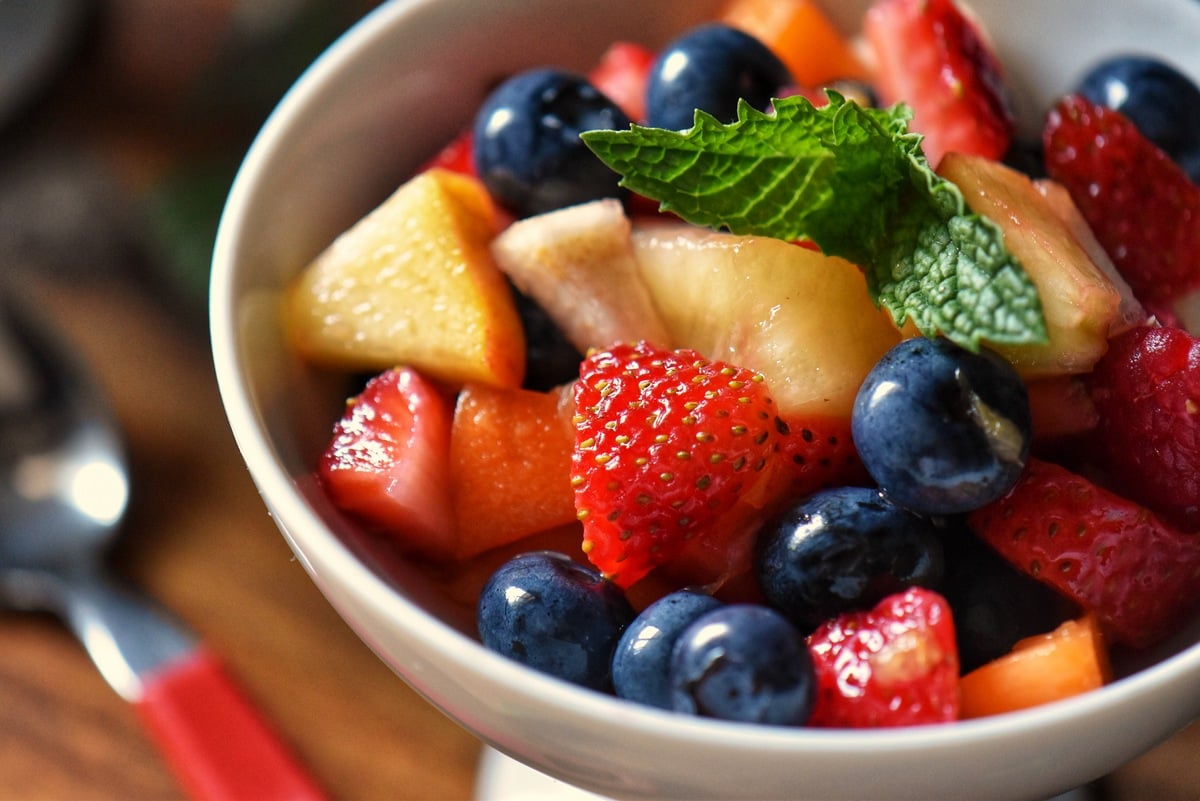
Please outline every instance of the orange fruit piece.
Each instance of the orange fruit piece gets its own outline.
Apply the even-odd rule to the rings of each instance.
[[[1101,687],[1112,678],[1107,651],[1095,617],[1087,615],[1079,619],[1066,621],[1053,631],[1018,641],[1010,653],[980,667],[960,678],[961,700],[960,714],[962,718],[982,717],[1032,707],[1062,699]]]
[[[802,87],[818,88],[831,82],[844,79],[867,80],[869,75],[850,42],[829,19],[817,3],[812,0],[730,0],[719,15],[718,20],[752,35],[773,51],[788,68],[796,82]]]
[[[544,393],[521,389],[504,389],[481,384],[467,384],[460,393],[451,426],[449,470],[459,558],[466,558],[544,530],[577,520],[570,478],[574,432],[571,423],[573,405],[569,391],[559,390]]]

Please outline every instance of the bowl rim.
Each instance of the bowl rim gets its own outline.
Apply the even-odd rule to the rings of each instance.
[[[393,0],[375,8],[342,35],[306,69],[268,117],[249,148],[233,182],[220,219],[214,247],[210,291],[210,335],[218,387],[232,433],[253,480],[276,522],[286,521],[285,537],[314,581],[322,586],[321,572],[331,571],[349,586],[357,587],[357,599],[425,643],[439,656],[488,681],[502,683],[521,695],[540,698],[543,704],[571,709],[573,714],[610,726],[615,720],[645,735],[670,736],[680,743],[710,743],[718,736],[725,747],[763,752],[874,753],[895,749],[897,729],[808,729],[733,723],[692,717],[629,703],[531,670],[489,650],[403,596],[353,554],[308,504],[295,479],[284,467],[261,425],[240,349],[236,263],[240,240],[249,235],[243,224],[263,176],[270,168],[275,148],[312,97],[354,63],[358,54],[381,41],[412,11],[439,0]],[[911,751],[958,746],[1054,724],[1070,725],[1150,695],[1163,686],[1200,672],[1200,642],[1100,689],[1043,706],[979,719],[903,728],[905,750]]]

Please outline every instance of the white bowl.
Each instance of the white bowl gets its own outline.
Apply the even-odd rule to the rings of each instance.
[[[567,685],[484,650],[432,581],[391,555],[366,548],[321,497],[309,475],[346,395],[345,382],[298,364],[281,338],[277,312],[281,287],[332,238],[375,205],[466,123],[494,80],[523,67],[551,63],[587,69],[609,41],[626,37],[654,46],[714,11],[713,0],[410,0],[380,7],[334,45],[299,81],[264,126],[233,185],[216,243],[212,289],[212,334],[217,372],[231,427],[264,500],[297,556],[334,607],[387,664],[434,704],[496,749],[561,780],[607,795],[651,798],[976,799],[1045,797],[1092,780],[1162,741],[1200,714],[1200,625],[1195,625],[1100,691],[1034,710],[949,725],[874,731],[795,730],[730,724],[659,712]],[[1044,108],[1097,58],[1115,51],[1141,50],[1162,53],[1200,79],[1200,4],[1189,0],[978,0],[974,4],[1007,64],[1029,132]],[[845,28],[854,29],[866,2],[826,3]]]

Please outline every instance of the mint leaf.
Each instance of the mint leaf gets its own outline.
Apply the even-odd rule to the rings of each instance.
[[[932,171],[920,149],[921,136],[908,131],[909,110],[900,104],[889,109],[867,109],[830,91],[828,105],[818,109],[802,96],[775,100],[772,113],[763,113],[741,102],[737,121],[726,125],[698,110],[693,128],[680,132],[633,125],[627,131],[589,131],[582,135],[585,144],[622,178],[622,184],[689,222],[744,235],[762,235],[788,240],[808,238],[826,253],[841,257],[863,268],[873,299],[890,311],[899,325],[910,319],[925,336],[942,334],[975,351],[983,340],[1008,344],[1045,342],[1046,330],[1035,285],[1003,244],[1002,232],[994,223],[969,211],[958,188]]]

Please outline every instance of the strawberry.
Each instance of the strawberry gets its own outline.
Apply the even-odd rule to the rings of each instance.
[[[631,586],[656,566],[669,561],[690,541],[714,530],[740,499],[751,498],[775,465],[779,432],[774,403],[759,373],[706,359],[691,350],[668,351],[641,343],[620,345],[591,355],[583,362],[574,390],[576,410],[572,476],[577,514],[584,526],[583,547],[591,562],[621,587]]]
[[[1138,327],[1114,338],[1088,380],[1089,388],[1099,419],[1097,435],[1094,439],[1099,462],[1122,493],[1184,529],[1200,531],[1200,340],[1177,328]]]
[[[645,90],[648,74],[655,57],[654,52],[636,43],[619,41],[611,44],[588,74],[589,81],[601,92],[619,106],[632,121],[641,122],[645,120]]]
[[[805,496],[829,487],[863,484],[870,480],[854,446],[849,419],[830,416],[793,421],[785,421],[787,429],[780,441],[782,471],[789,481],[788,496],[793,498]]]
[[[1012,564],[1071,598],[1086,611],[1094,613],[1110,641],[1138,648],[1153,644],[1175,631],[1200,603],[1200,536],[1186,534],[1166,523],[1143,506],[1127,500],[1058,465],[1032,458],[1010,494],[968,515],[969,526]]]
[[[455,540],[448,465],[452,413],[448,401],[429,380],[408,367],[388,370],[369,380],[359,395],[348,402],[343,416],[335,425],[332,437],[318,462],[318,477],[335,506],[372,528],[400,538],[407,550],[438,559],[454,556]]]
[[[473,156],[472,133],[467,130],[461,133],[447,144],[422,167],[421,171],[437,168],[442,168],[458,173],[474,176],[475,172]]]
[[[948,602],[934,591],[915,587],[882,599],[873,609],[844,613],[818,627],[809,637],[809,649],[813,659],[817,686],[817,697],[810,726],[858,728],[911,725],[952,721],[959,716],[959,663],[953,620]]]
[[[777,514],[786,503],[828,487],[864,484],[870,481],[854,447],[848,420],[831,415],[778,424],[779,440],[778,458],[771,476],[752,493],[743,494],[732,510],[722,517],[721,526],[704,537],[690,539],[669,564],[664,564],[657,572],[671,587],[706,586],[714,594],[729,602],[764,602],[752,570],[752,559],[758,531],[764,520]]]
[[[1008,151],[1016,124],[1009,101],[1001,64],[975,23],[951,0],[879,0],[870,7],[864,20],[864,33],[874,53],[877,65],[876,83],[880,98],[886,105],[903,101],[913,109],[912,130],[925,135],[923,148],[931,164],[936,165],[944,153],[953,151],[998,159]]]
[[[1200,288],[1200,188],[1164,153],[1143,136],[1128,118],[1116,111],[1094,104],[1079,94],[1063,98],[1049,113],[1042,133],[1048,176],[1064,185],[1105,250],[1142,303],[1164,323],[1177,325],[1187,300]]]

